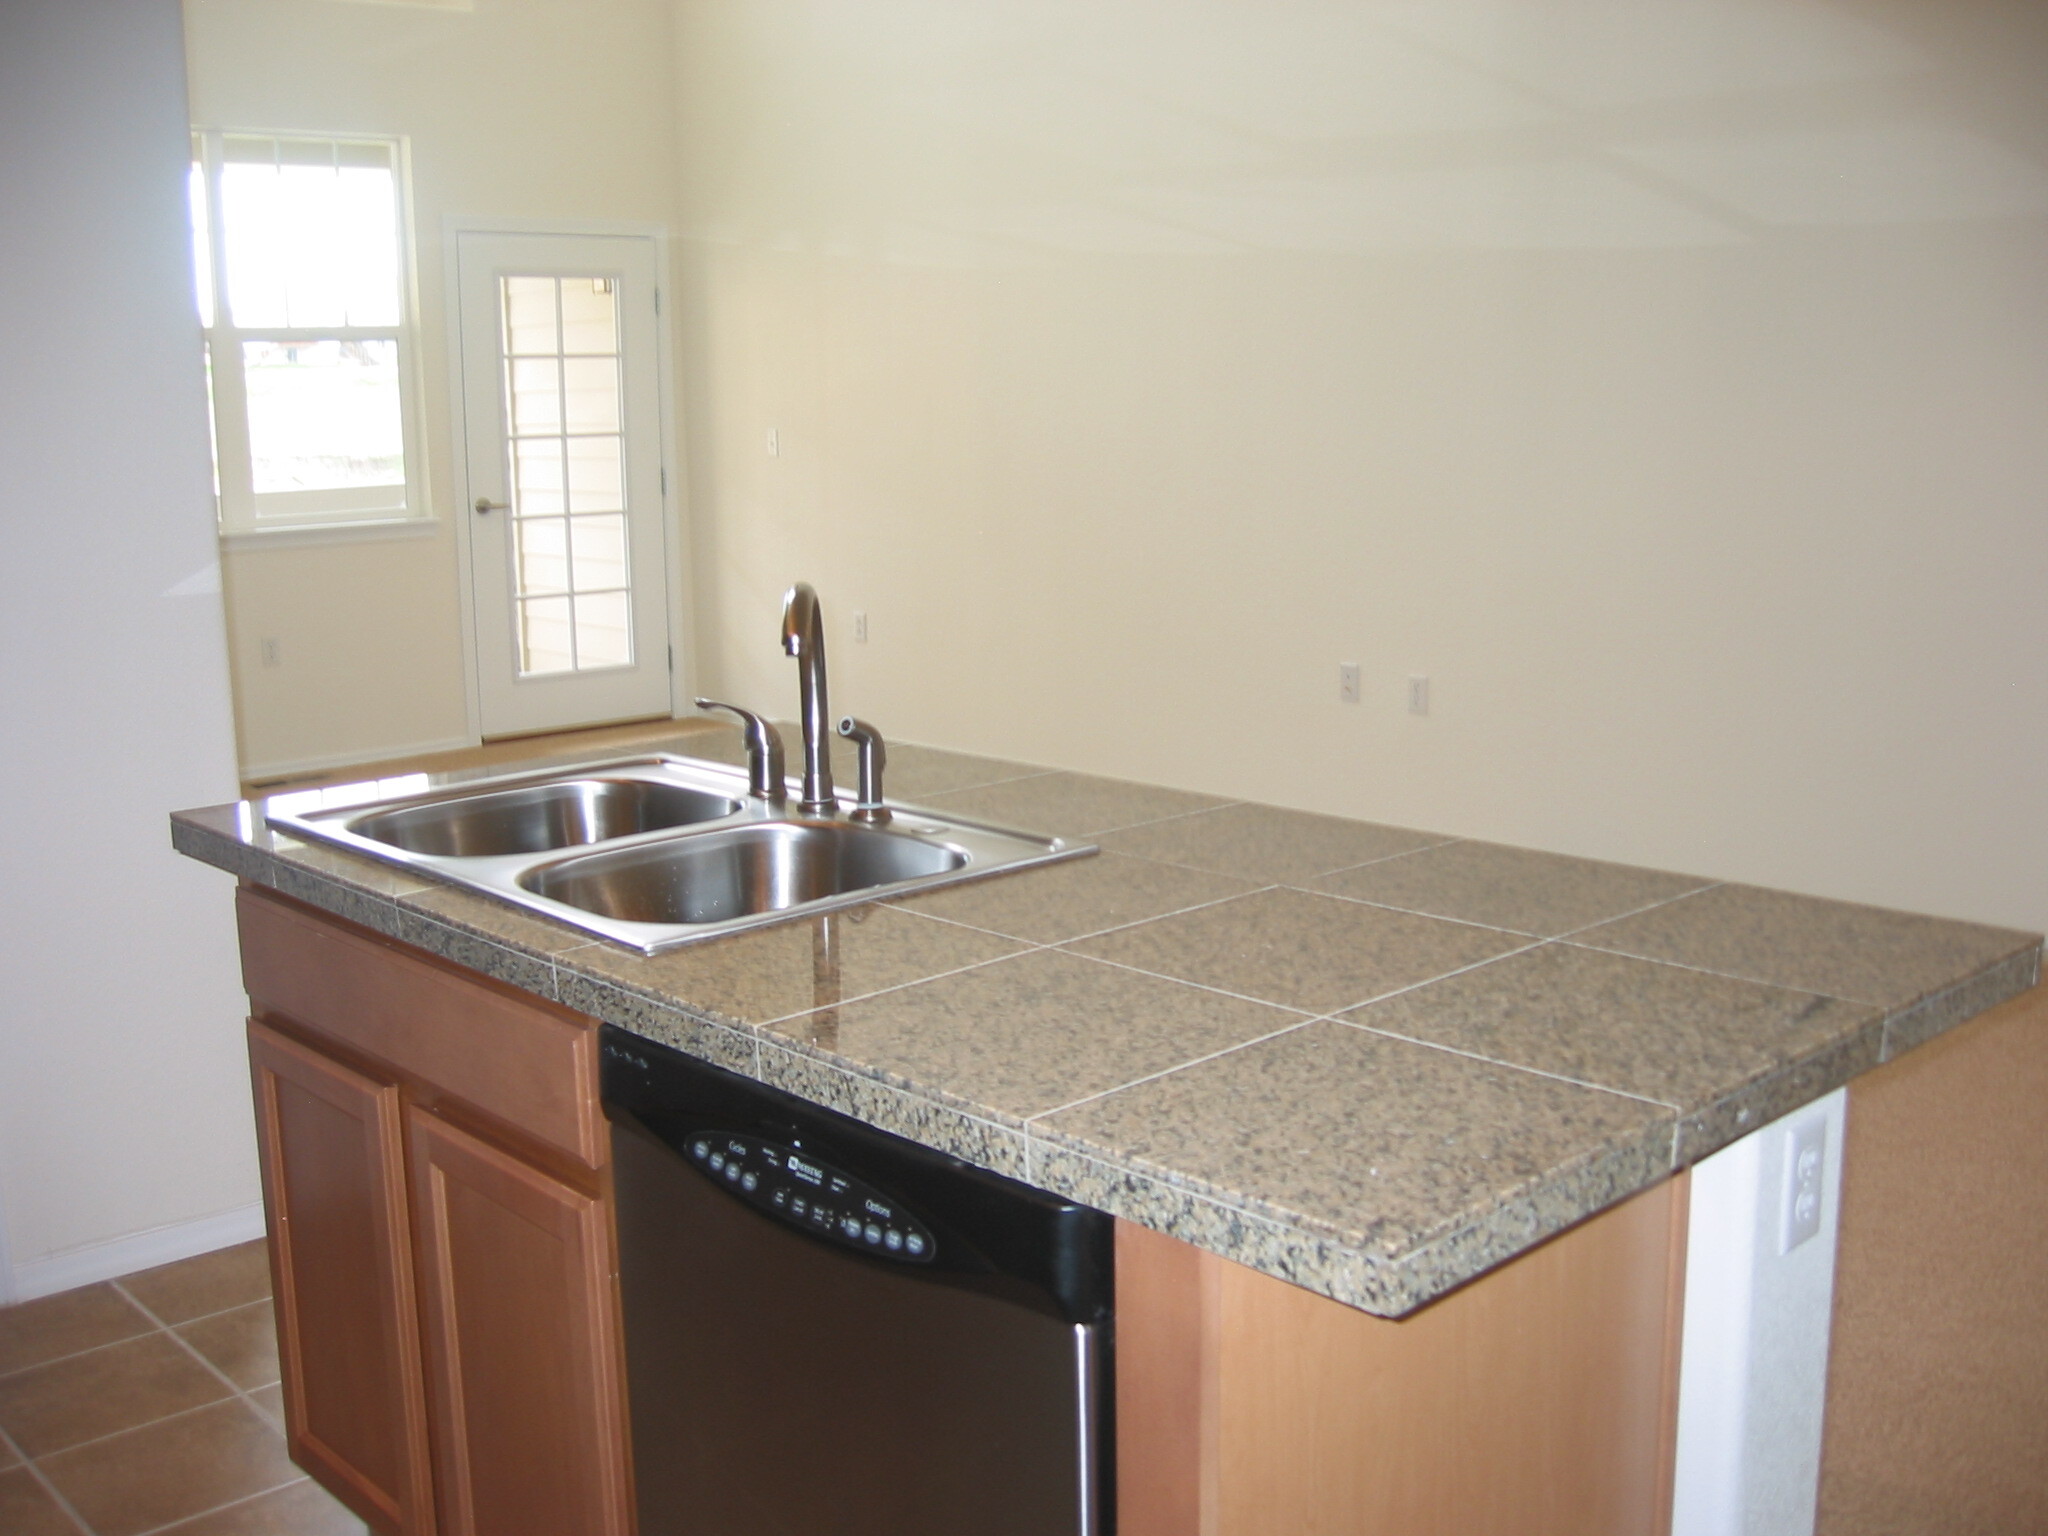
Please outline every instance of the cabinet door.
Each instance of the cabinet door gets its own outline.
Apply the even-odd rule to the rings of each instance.
[[[620,1374],[616,1358],[616,1288],[601,1202],[421,1109],[408,1107],[419,1272],[423,1295],[441,1520],[447,1536],[627,1536],[629,1525]]]
[[[419,1342],[406,1215],[399,1093],[251,1020],[249,1038],[264,1193],[268,1211],[289,1447],[294,1459],[373,1527],[402,1536],[427,1536],[433,1529]]]

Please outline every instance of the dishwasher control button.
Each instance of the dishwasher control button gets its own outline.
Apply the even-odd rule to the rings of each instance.
[[[691,1149],[694,1156],[701,1161],[705,1159],[709,1154],[710,1145],[708,1141],[703,1139],[698,1139],[693,1144]]]
[[[850,1238],[859,1238],[861,1231],[861,1223],[855,1218],[849,1216],[842,1219],[840,1225],[842,1231]]]
[[[927,1250],[927,1241],[920,1233],[912,1232],[905,1239],[906,1250],[913,1256],[922,1256]]]
[[[747,1191],[752,1192],[759,1186],[759,1176],[756,1172],[749,1170],[744,1173],[741,1180],[742,1187]]]
[[[713,1152],[709,1158],[709,1164],[715,1170],[723,1169],[725,1165],[725,1155],[721,1152]]]
[[[872,1244],[877,1244],[881,1241],[882,1235],[881,1229],[874,1223],[867,1223],[864,1229],[864,1236],[867,1243]]]
[[[771,1199],[774,1206],[779,1209],[786,1206],[789,1198],[788,1191],[782,1188],[777,1188],[773,1193]]]
[[[889,1250],[894,1251],[901,1249],[904,1243],[903,1234],[892,1227],[884,1232],[884,1244]]]
[[[728,1181],[736,1182],[740,1179],[742,1172],[741,1165],[736,1159],[726,1164],[724,1172]]]

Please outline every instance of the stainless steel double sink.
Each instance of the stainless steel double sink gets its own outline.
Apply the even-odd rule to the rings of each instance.
[[[797,815],[792,804],[751,797],[741,769],[656,754],[417,791],[393,782],[272,795],[263,808],[270,825],[490,895],[647,954],[769,923],[1095,852],[1093,846],[975,823],[892,802],[887,822],[870,826],[836,815]]]

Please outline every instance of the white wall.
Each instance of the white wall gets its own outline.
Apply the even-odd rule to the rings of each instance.
[[[234,755],[215,561],[197,326],[191,303],[184,204],[185,122],[177,0],[12,0],[0,9],[0,409],[0,518],[9,546],[0,568],[0,741],[8,855],[1,887],[7,974],[0,996],[0,1203],[12,1265],[0,1292],[36,1293],[204,1248],[261,1230],[227,880],[171,853],[166,812],[233,797]]]
[[[429,536],[239,547],[227,556],[227,582],[244,774],[250,778],[473,741],[466,709],[457,529],[466,514],[446,331],[444,236],[447,217],[666,224],[673,197],[669,0],[611,0],[599,7],[562,0],[500,0],[468,10],[310,0],[186,0],[185,13],[193,122],[214,128],[405,135],[410,143],[429,507],[439,519]],[[279,664],[261,663],[264,640],[278,640]]]
[[[680,0],[676,42],[688,312],[686,404],[706,689],[762,707],[794,698],[772,631],[782,585],[810,578],[837,624],[834,698],[902,738],[2037,929],[2048,926],[2048,601],[2048,12],[1999,0],[1496,0],[1251,4],[1243,0]],[[1338,703],[1341,661],[1364,665],[1365,702]],[[1433,678],[1433,713],[1405,712],[1407,676]],[[849,644],[851,610],[870,613],[871,643]]]

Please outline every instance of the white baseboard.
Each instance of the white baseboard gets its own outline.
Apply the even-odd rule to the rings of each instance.
[[[472,748],[480,745],[480,738],[462,735],[434,740],[393,744],[304,758],[241,764],[239,773],[245,783],[317,772],[363,764]]]
[[[11,1292],[10,1301],[25,1301],[143,1270],[260,1237],[265,1231],[263,1206],[259,1202],[183,1223],[149,1230],[15,1267],[11,1273],[11,1284],[0,1274],[0,1288]]]

